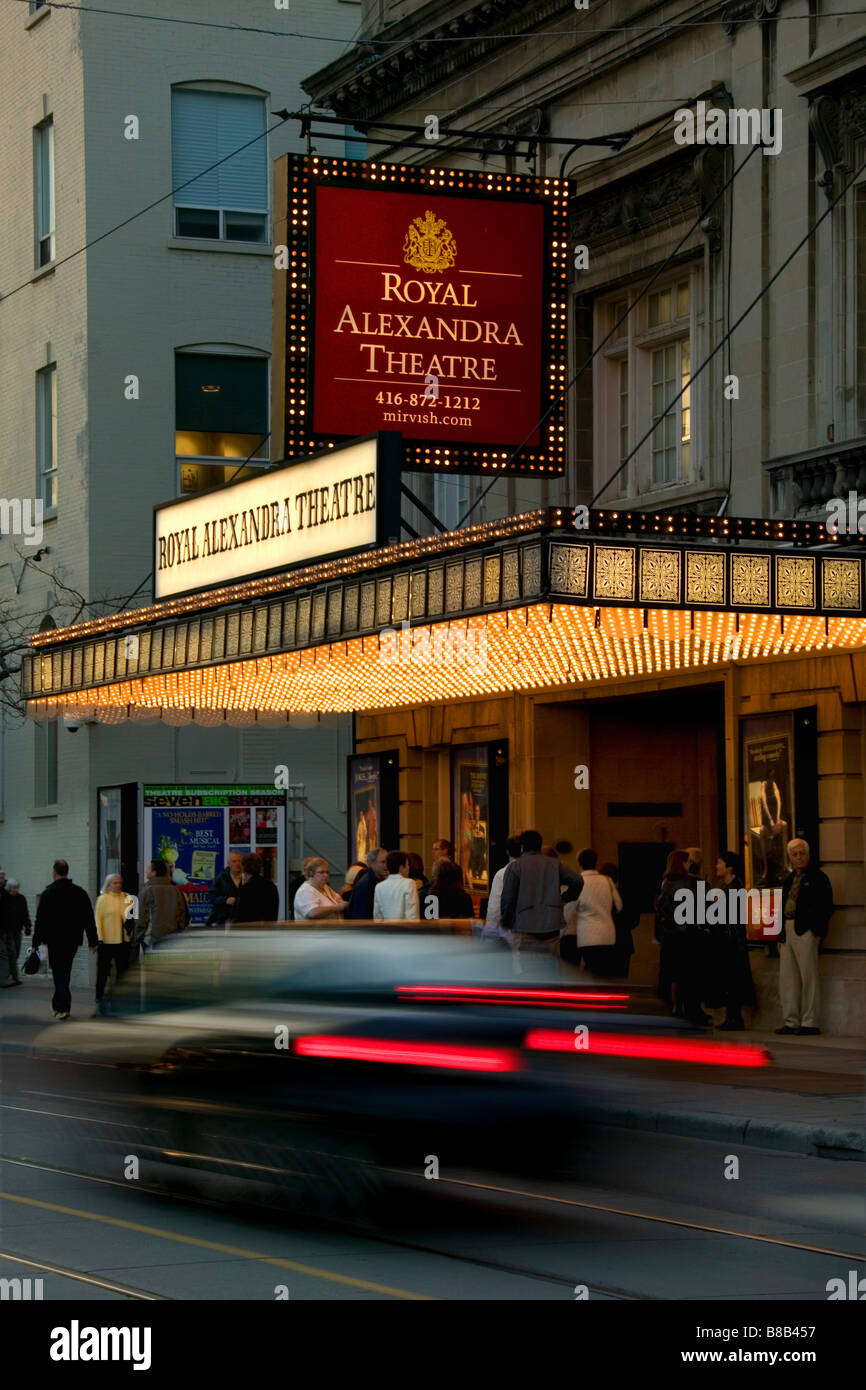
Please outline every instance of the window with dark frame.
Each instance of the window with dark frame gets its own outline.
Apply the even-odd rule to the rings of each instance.
[[[34,807],[56,806],[58,798],[58,722],[53,720],[42,724],[34,723]]]
[[[56,364],[51,364],[36,373],[36,441],[40,496],[46,512],[55,512],[58,504],[58,401]]]
[[[40,268],[51,263],[55,257],[55,196],[54,163],[54,132],[53,117],[34,128],[34,168],[36,267]]]

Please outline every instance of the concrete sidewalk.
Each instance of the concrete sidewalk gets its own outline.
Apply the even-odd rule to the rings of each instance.
[[[760,1043],[771,1052],[772,1067],[742,1070],[734,1077],[728,1068],[705,1066],[696,1077],[696,1068],[675,1063],[662,1073],[644,1063],[609,1062],[601,1084],[597,1068],[589,1085],[580,1079],[582,1108],[589,1122],[703,1138],[791,1152],[866,1161],[866,1107],[864,1103],[866,1056],[862,1040],[831,1037],[779,1037],[772,1032],[706,1033],[721,1040]],[[46,1027],[64,1028],[64,1023],[53,1019],[50,1004],[53,986],[50,974],[39,972],[20,987],[0,991],[0,1051],[30,1054],[37,1034]],[[94,1011],[95,958],[82,948],[76,958],[71,983],[73,1020],[90,1018]]]

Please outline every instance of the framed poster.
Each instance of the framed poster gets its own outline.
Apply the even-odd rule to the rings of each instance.
[[[399,765],[397,749],[369,754],[353,755],[348,758],[348,851],[347,866],[357,862],[366,862],[366,856],[369,851],[384,847],[389,850],[399,848],[399,810],[398,789]]]
[[[203,926],[211,913],[210,890],[227,863],[229,851],[255,852],[263,859],[263,875],[275,884],[280,894],[280,916],[285,915],[285,883],[286,793],[270,785],[208,785],[143,786],[143,853],[145,866],[151,859],[162,859],[168,864],[172,880],[186,896],[192,925]]]
[[[493,801],[492,790],[494,750],[504,746],[484,743],[460,746],[452,750],[451,762],[452,814],[452,838],[455,845],[455,858],[462,870],[469,893],[483,897],[489,893],[491,879],[496,866],[492,861],[492,843],[494,838],[491,822]]]
[[[795,799],[793,729],[776,729],[743,738],[743,771],[746,836],[753,883],[771,887],[791,870],[786,851],[788,842],[794,835]]]

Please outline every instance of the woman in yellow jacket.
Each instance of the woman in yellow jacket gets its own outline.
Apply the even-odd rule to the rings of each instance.
[[[116,964],[117,978],[121,977],[127,965],[129,949],[128,945],[129,919],[134,913],[136,899],[123,891],[121,874],[112,874],[107,877],[103,885],[103,889],[96,902],[94,912],[99,940],[98,949],[96,987],[97,1013],[105,1014],[104,992],[110,975],[112,962]]]

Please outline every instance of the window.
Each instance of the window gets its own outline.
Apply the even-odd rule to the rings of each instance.
[[[57,507],[58,479],[58,452],[57,448],[58,432],[57,381],[56,365],[51,365],[36,373],[36,433],[40,494],[45,511],[54,511]]]
[[[29,13],[34,13],[38,10],[44,8],[47,0],[30,0],[29,7]]]
[[[176,429],[176,451],[179,467],[179,492],[190,493],[249,476],[258,471],[268,458],[268,405],[269,385],[268,358],[250,353],[242,355],[200,349],[178,352],[175,357]]]
[[[626,458],[633,446],[655,423],[656,427],[645,446],[607,489],[607,498],[637,496],[652,489],[680,485],[690,480],[692,469],[692,391],[686,384],[690,377],[693,333],[692,316],[698,270],[687,277],[681,276],[657,287],[637,303],[603,348],[603,360],[597,363],[596,381],[598,390],[596,410],[598,483],[602,483]],[[619,296],[602,302],[596,317],[596,341],[614,329],[629,303],[620,290]],[[666,415],[665,409],[683,387],[683,395]]]
[[[54,178],[54,131],[53,120],[48,120],[36,127],[34,132],[35,152],[35,207],[36,265],[41,268],[55,259],[55,201]]]
[[[58,799],[58,728],[57,720],[42,724],[34,724],[34,806],[55,806]]]
[[[434,476],[433,511],[443,525],[449,530],[455,530],[469,507],[469,478],[464,475],[445,476],[438,474]]]
[[[261,97],[180,88],[172,92],[172,154],[176,236],[262,243],[268,240],[268,160],[265,103]]]

